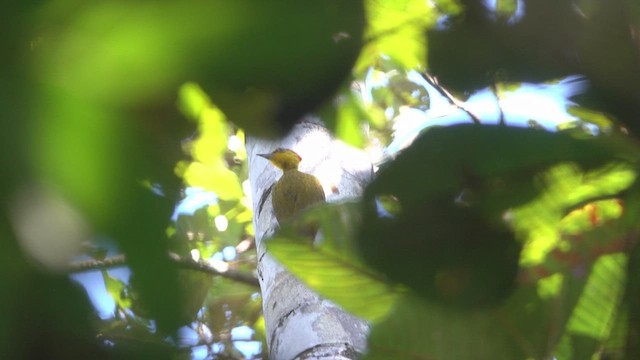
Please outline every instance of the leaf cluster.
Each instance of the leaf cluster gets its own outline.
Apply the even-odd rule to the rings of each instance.
[[[580,359],[592,357],[637,358],[640,317],[637,240],[638,192],[638,70],[637,45],[638,7],[628,2],[550,0],[496,1],[494,9],[479,0],[241,1],[168,0],[131,2],[58,0],[47,2],[25,1],[5,6],[0,16],[6,36],[0,37],[0,247],[0,287],[0,354],[9,358],[166,358],[183,356],[170,339],[185,322],[208,323],[218,338],[198,345],[211,346],[237,325],[259,326],[259,300],[252,291],[221,279],[184,271],[167,254],[206,259],[252,241],[251,213],[245,184],[247,155],[241,145],[245,132],[265,136],[283,135],[302,114],[319,110],[337,136],[362,148],[389,143],[397,121],[432,108],[431,92],[411,71],[430,71],[458,97],[488,86],[498,98],[525,81],[555,81],[564,76],[583,73],[593,86],[569,111],[576,123],[560,125],[561,133],[483,125],[429,128],[410,146],[383,167],[358,204],[334,204],[307,214],[321,225],[326,240],[318,246],[284,235],[270,243],[270,249],[294,274],[348,310],[373,322],[368,358],[539,358]],[[105,238],[125,255],[132,277],[127,283],[108,270],[98,272],[116,304],[117,318],[100,323],[86,296],[66,274],[70,262],[77,253],[102,262],[108,250],[95,245]],[[215,193],[215,200],[171,221],[175,208],[186,193],[185,185]],[[251,271],[254,259],[248,253],[222,263],[236,270]],[[588,123],[596,134],[583,131]]]

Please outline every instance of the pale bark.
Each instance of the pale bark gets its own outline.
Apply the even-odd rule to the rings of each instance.
[[[303,157],[299,170],[315,175],[322,181],[328,202],[333,202],[359,196],[372,175],[372,166],[368,156],[362,152],[333,139],[327,131],[317,123],[307,121],[297,125],[287,137],[278,141],[270,141],[247,138],[247,148],[249,160],[249,177],[252,187],[252,200],[254,208],[254,224],[256,236],[258,257],[258,273],[262,292],[267,341],[271,360],[307,359],[354,359],[365,351],[368,326],[366,322],[344,311],[333,303],[322,298],[289,273],[266,252],[266,241],[278,228],[269,197],[260,210],[259,205],[262,195],[282,173],[262,158],[255,156],[260,153],[268,153],[279,147],[291,148]]]

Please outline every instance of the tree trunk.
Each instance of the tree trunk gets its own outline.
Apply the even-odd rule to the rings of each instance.
[[[369,158],[361,151],[351,148],[332,138],[326,129],[316,121],[309,119],[297,125],[287,137],[278,141],[261,140],[253,138],[247,138],[247,148],[249,160],[249,179],[251,183],[258,257],[258,273],[262,292],[267,341],[271,360],[303,359],[355,359],[365,351],[368,326],[366,322],[344,311],[335,304],[322,298],[288,272],[266,252],[265,240],[278,228],[269,196],[260,209],[260,201],[264,193],[280,176],[281,172],[264,159],[255,154],[268,153],[279,147],[291,148],[303,158],[299,170],[315,175],[322,182],[328,202],[333,202],[359,196],[372,175],[372,167]]]

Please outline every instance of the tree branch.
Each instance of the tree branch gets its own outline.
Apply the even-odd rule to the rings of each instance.
[[[421,72],[421,76],[433,87],[443,96],[448,99],[451,104],[457,107],[462,110],[470,116],[472,120],[475,124],[482,124],[479,118],[465,106],[464,102],[454,97],[450,92],[440,85],[437,79],[433,76],[425,72]]]
[[[259,286],[258,280],[254,275],[244,272],[231,269],[222,269],[203,261],[195,261],[191,259],[178,256],[179,255],[170,252],[169,258],[181,268],[192,270],[223,277],[255,287]],[[127,265],[125,255],[118,255],[116,256],[108,257],[102,260],[90,260],[71,263],[69,271],[73,273],[124,266]]]

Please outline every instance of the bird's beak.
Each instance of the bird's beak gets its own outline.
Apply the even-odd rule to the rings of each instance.
[[[266,159],[270,159],[272,155],[273,154],[258,154],[256,155],[262,157]]]

